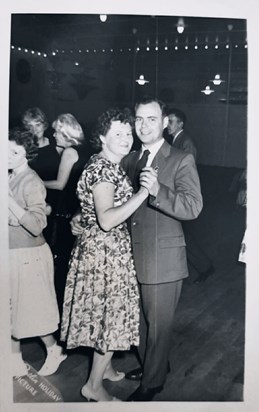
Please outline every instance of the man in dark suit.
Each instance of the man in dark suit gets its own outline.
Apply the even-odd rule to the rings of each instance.
[[[177,148],[193,155],[196,161],[197,155],[197,150],[194,141],[185,131],[186,117],[184,112],[176,108],[170,108],[167,110],[168,118],[167,134],[166,139],[172,146]],[[195,269],[199,276],[194,281],[194,283],[198,283],[206,281],[207,278],[214,273],[214,269],[212,262],[193,235],[189,222],[183,222],[183,228],[185,236],[187,256],[188,263]]]
[[[136,181],[136,170],[139,159],[147,154],[147,164],[139,175],[139,179],[149,183],[149,197],[130,218],[130,227],[132,239],[133,252],[140,289],[141,305],[140,340],[139,353],[143,368],[126,373],[128,379],[141,379],[141,383],[137,390],[127,399],[133,401],[150,401],[162,389],[166,379],[171,341],[171,337],[174,315],[180,295],[183,281],[188,275],[185,247],[185,242],[181,220],[196,219],[202,208],[202,200],[199,179],[193,155],[188,154],[169,145],[163,138],[163,130],[167,127],[168,121],[165,111],[165,105],[157,99],[145,99],[135,105],[135,127],[136,133],[142,144],[140,151],[131,153],[123,159],[122,165],[132,181]]]
[[[184,151],[193,154],[196,162],[197,154],[197,150],[193,140],[185,131],[184,128],[186,122],[186,118],[185,113],[178,109],[173,108],[167,110],[168,116],[168,121],[167,132],[169,136],[168,142],[174,146]]]

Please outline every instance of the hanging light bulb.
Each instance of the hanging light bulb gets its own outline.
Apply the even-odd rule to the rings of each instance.
[[[145,76],[141,74],[137,80],[135,81],[140,85],[142,85],[140,86],[147,84],[145,83],[149,83],[150,82],[143,77]]]
[[[219,44],[219,38],[220,37],[216,36],[215,41],[215,49],[218,49],[219,45],[218,42]]]
[[[185,46],[185,50],[188,50],[189,46],[189,42],[188,37],[186,37]]]
[[[181,34],[184,32],[185,26],[183,18],[179,18],[178,20],[177,27],[177,31],[180,35]]]
[[[217,86],[218,85],[219,85],[223,82],[225,81],[221,79],[220,74],[216,74],[214,79],[209,81],[213,82],[213,84]]]
[[[202,90],[200,91],[206,95],[209,95],[215,91],[211,89],[210,90],[210,86],[206,86],[204,90]]]
[[[106,22],[107,19],[107,15],[105,14],[100,14],[100,21],[102,22]]]
[[[194,49],[197,50],[198,48],[198,37],[195,37],[195,44]]]

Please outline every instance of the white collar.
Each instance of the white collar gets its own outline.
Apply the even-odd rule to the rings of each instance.
[[[160,148],[164,142],[164,138],[161,139],[152,145],[147,147],[146,147],[143,145],[142,144],[141,151],[141,157],[143,153],[143,152],[148,149],[149,150],[151,155],[156,154],[157,152]]]
[[[173,139],[173,143],[174,143],[176,139],[183,130],[182,128],[181,130],[177,132]]]
[[[143,145],[142,144],[141,150],[140,157],[142,157],[144,151],[148,149],[150,152],[149,156],[148,157],[147,166],[150,166],[154,158],[159,150],[163,144],[165,140],[163,137],[162,139],[161,139],[152,145],[148,147],[146,147]]]

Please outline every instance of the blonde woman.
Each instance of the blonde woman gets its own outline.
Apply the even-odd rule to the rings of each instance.
[[[53,129],[55,130],[54,135],[57,150],[60,156],[60,162],[56,179],[44,181],[45,187],[54,191],[59,192],[58,198],[58,202],[55,206],[54,216],[55,222],[54,238],[52,248],[55,260],[55,264],[57,276],[55,278],[56,291],[61,312],[63,301],[63,296],[66,278],[68,260],[73,246],[74,238],[70,229],[70,220],[72,216],[79,207],[79,202],[76,193],[76,186],[85,164],[88,159],[88,148],[85,142],[84,134],[81,126],[74,116],[69,113],[59,115],[52,125]]]

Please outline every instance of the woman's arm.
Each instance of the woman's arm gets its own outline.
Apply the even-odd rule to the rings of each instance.
[[[101,182],[96,185],[93,190],[94,203],[98,221],[100,226],[104,231],[108,231],[117,226],[128,219],[128,217],[132,215],[149,195],[149,193],[147,189],[143,187],[125,203],[119,206],[114,207],[114,190],[115,186],[111,183],[105,182]]]
[[[45,187],[49,189],[62,190],[63,190],[66,185],[70,175],[73,165],[77,162],[78,158],[78,154],[76,150],[71,147],[64,149],[61,159],[58,172],[57,178],[56,180],[44,181]]]
[[[37,178],[38,179],[31,179],[26,182],[23,188],[23,192],[26,205],[25,209],[21,206],[19,204],[13,196],[11,191],[9,191],[9,210],[16,218],[18,223],[28,232],[33,236],[39,236],[47,223],[46,216],[46,205],[45,200],[46,194],[46,190],[44,186],[41,181]]]
[[[9,205],[8,203],[9,210],[17,219],[19,221],[25,213],[26,212],[25,209],[20,206],[13,197],[9,190]]]

